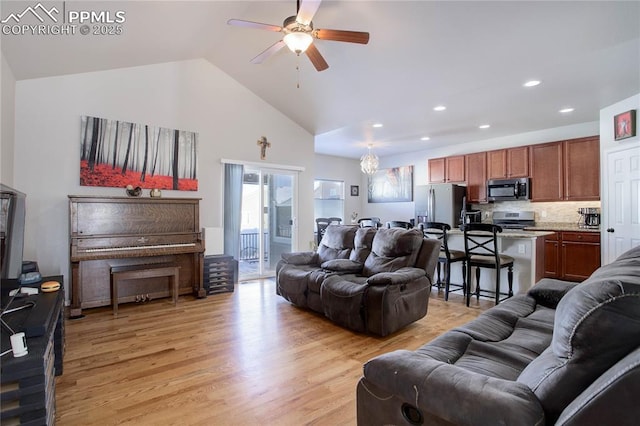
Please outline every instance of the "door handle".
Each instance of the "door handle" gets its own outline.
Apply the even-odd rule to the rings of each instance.
[[[609,233],[614,233],[615,231],[615,229],[613,228],[608,228],[606,231]]]

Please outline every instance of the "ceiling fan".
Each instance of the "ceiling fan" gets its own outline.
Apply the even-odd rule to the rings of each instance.
[[[326,70],[329,66],[314,44],[314,39],[366,44],[369,40],[369,32],[364,32],[324,29],[314,29],[312,19],[320,5],[321,0],[297,0],[297,15],[288,17],[284,21],[282,26],[273,25],[237,19],[228,20],[229,25],[252,28],[284,33],[283,39],[276,42],[251,60],[251,63],[258,64],[262,62],[285,46],[297,54],[306,53],[317,71]]]

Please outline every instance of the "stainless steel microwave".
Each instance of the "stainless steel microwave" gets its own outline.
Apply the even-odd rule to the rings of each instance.
[[[530,182],[529,178],[519,178],[517,179],[499,179],[489,180],[487,183],[487,197],[488,201],[501,201],[524,200],[530,199]]]

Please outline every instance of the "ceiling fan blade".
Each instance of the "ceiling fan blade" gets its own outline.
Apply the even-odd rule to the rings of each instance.
[[[280,40],[275,43],[258,55],[249,61],[254,64],[259,64],[278,51],[285,46],[284,40]]]
[[[308,26],[311,22],[320,5],[321,0],[300,0],[299,8],[296,19],[297,22]]]
[[[316,69],[317,71],[321,71],[326,70],[329,66],[323,57],[317,49],[313,43],[311,43],[305,52]]]
[[[231,19],[226,22],[230,25],[264,30],[279,32],[282,30],[282,27],[275,25],[261,23],[243,20]]]
[[[322,29],[318,29],[313,32],[315,37],[321,40],[328,40],[344,42],[358,43],[363,44],[367,44],[370,36],[368,32],[347,31],[341,30]]]

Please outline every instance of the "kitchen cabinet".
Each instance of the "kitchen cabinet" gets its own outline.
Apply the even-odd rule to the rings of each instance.
[[[555,233],[544,238],[544,277],[549,278],[554,278],[559,279],[561,274],[560,267],[560,250],[559,233]]]
[[[600,234],[592,232],[568,231],[562,231],[546,237],[545,240],[545,256],[544,269],[545,277],[581,282],[590,276],[600,265]]]
[[[446,178],[445,173],[445,158],[438,158],[434,159],[428,159],[428,165],[429,183],[444,183]]]
[[[562,141],[542,144],[530,146],[531,196],[531,201],[559,201],[563,200],[564,175],[563,160],[563,148]]]
[[[487,152],[487,171],[488,179],[518,178],[529,176],[529,146],[496,150]]]
[[[564,168],[565,184],[564,199],[570,201],[575,201],[582,200],[586,201],[595,200],[600,200],[599,185],[600,187],[600,163],[599,158],[600,150],[599,137],[584,138],[569,140],[564,142]]]
[[[467,186],[467,201],[470,203],[486,202],[487,198],[486,188],[487,176],[487,152],[480,152],[478,153],[470,154],[465,156],[465,171]]]
[[[600,172],[599,163],[599,137],[590,137],[530,146],[531,196],[531,201],[595,201],[600,200],[599,187]]]
[[[464,164],[465,156],[460,154],[459,156],[455,156],[432,159],[428,159],[429,179],[429,183],[460,183],[465,182],[465,162]]]

